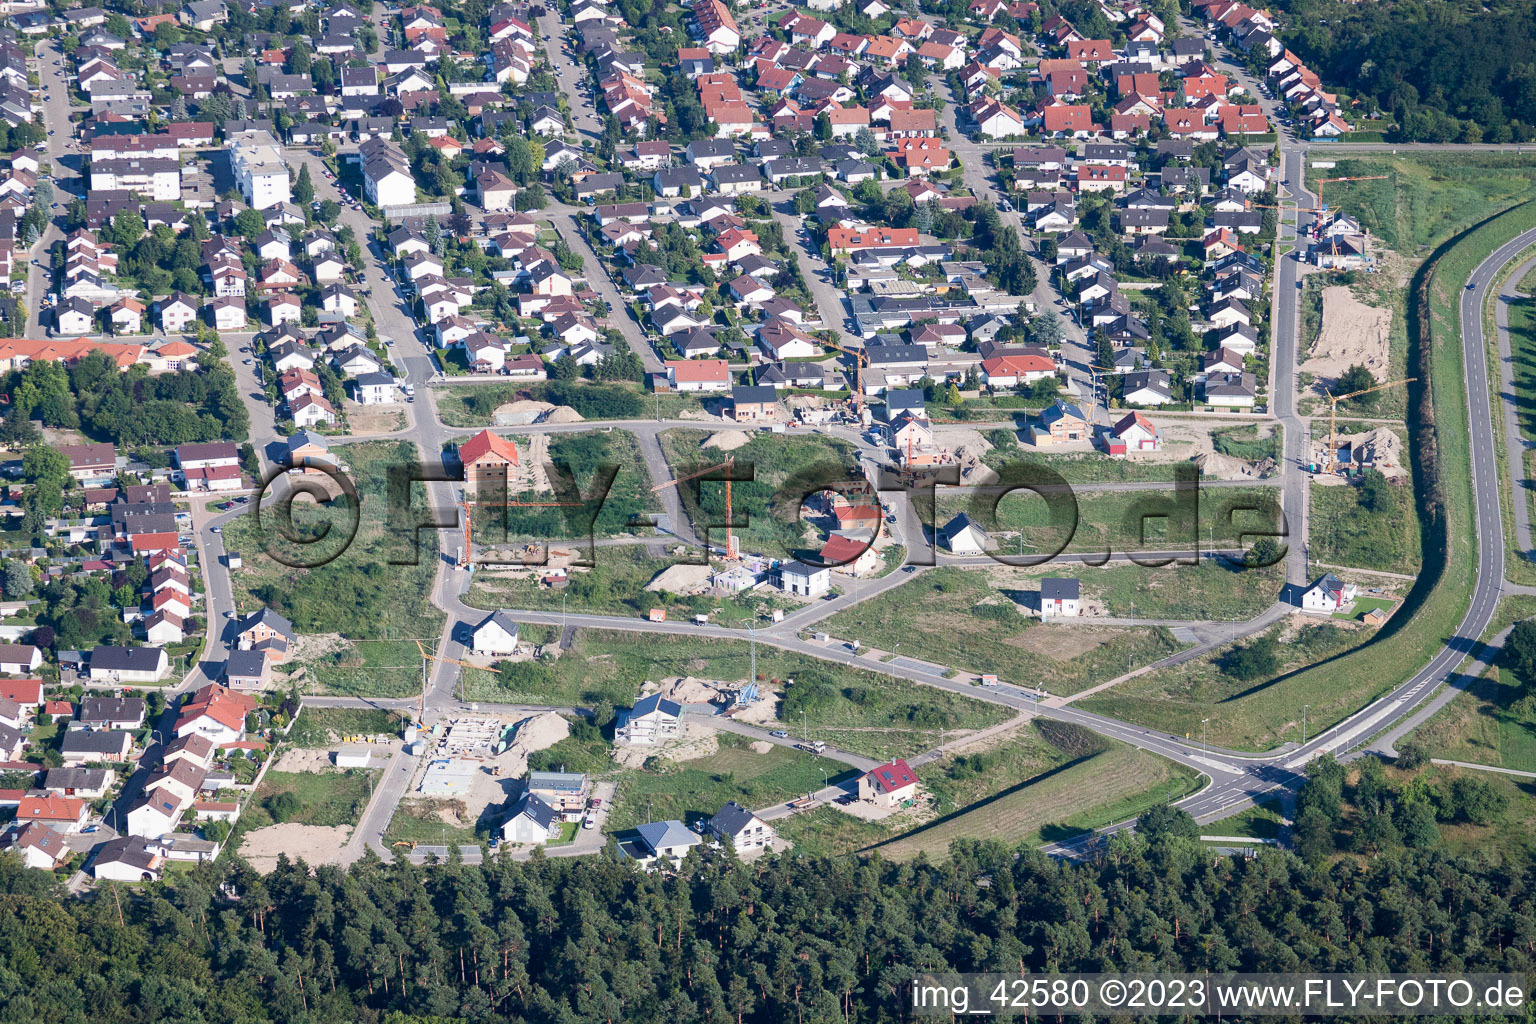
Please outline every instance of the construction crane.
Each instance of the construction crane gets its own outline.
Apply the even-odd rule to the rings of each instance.
[[[727,539],[726,548],[726,559],[736,559],[735,539],[731,529],[731,523],[733,518],[732,491],[732,482],[730,478],[730,472],[734,465],[734,456],[727,456],[724,462],[709,467],[652,487],[653,494],[660,491],[723,469],[727,471],[725,480],[726,526]]]
[[[853,392],[853,398],[855,409],[859,412],[862,425],[862,415],[864,408],[864,403],[862,387],[862,371],[869,361],[868,351],[863,348],[855,349],[847,348],[833,342],[821,341],[823,346],[852,356],[854,361],[855,377]]]
[[[1326,472],[1332,474],[1335,468],[1337,447],[1336,412],[1338,403],[1342,401],[1382,390],[1415,382],[1418,378],[1409,378],[1386,383],[1335,397],[1324,389],[1330,405],[1330,425],[1327,452]]]
[[[1385,180],[1390,177],[1386,175],[1377,175],[1373,176],[1360,176],[1338,177],[1319,179],[1317,186],[1318,209],[1314,224],[1314,235],[1321,227],[1321,215],[1328,210],[1323,198],[1324,192],[1323,186],[1330,182],[1350,182],[1374,180]]]
[[[507,508],[516,507],[565,507],[582,506],[586,503],[579,501],[508,501],[496,503],[473,503],[464,498],[459,503],[463,515],[464,539],[463,549],[458,564],[461,569],[472,565],[471,546],[471,516],[470,509],[473,504],[487,504],[493,507]]]
[[[454,665],[461,668],[474,667],[464,662],[428,653],[420,639],[415,641],[422,658],[422,687],[418,707],[417,724],[424,726],[425,701],[429,682],[429,675],[427,667],[429,661],[436,661]]]

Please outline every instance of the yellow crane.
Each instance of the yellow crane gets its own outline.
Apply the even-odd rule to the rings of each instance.
[[[517,507],[566,507],[583,506],[585,502],[547,501],[507,501],[499,503],[485,503],[477,502],[471,503],[466,498],[458,502],[463,513],[464,543],[459,562],[461,568],[468,566],[472,563],[471,546],[471,507],[475,504],[484,504],[494,507],[508,508]]]
[[[1389,388],[1400,386],[1415,382],[1417,378],[1409,378],[1377,385],[1335,397],[1325,389],[1324,393],[1330,404],[1330,425],[1327,451],[1326,472],[1331,474],[1334,470],[1337,450],[1336,411],[1339,402]]]
[[[853,357],[855,373],[855,378],[853,390],[853,399],[855,410],[861,414],[864,406],[864,397],[862,391],[862,368],[868,365],[869,357],[867,350],[863,348],[856,349],[848,348],[833,342],[821,341],[824,347],[844,353]]]
[[[692,473],[652,487],[653,493],[672,487],[722,469],[728,470],[725,481],[726,525],[727,540],[726,547],[726,557],[733,560],[736,556],[734,535],[731,530],[732,512],[732,483],[729,472],[734,465],[734,456],[727,456],[724,462],[696,471]]]

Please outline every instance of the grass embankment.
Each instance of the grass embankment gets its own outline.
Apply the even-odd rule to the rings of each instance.
[[[876,846],[874,850],[887,859],[904,860],[921,855],[942,859],[956,839],[994,839],[1017,845],[1034,845],[1071,839],[1114,822],[1130,818],[1155,805],[1178,799],[1196,789],[1200,776],[1190,769],[1120,743],[1108,743],[1103,750],[907,835]]]
[[[1524,445],[1522,462],[1525,480],[1536,480],[1536,451],[1529,446],[1536,440],[1536,270],[1515,285],[1520,296],[1509,303],[1507,309],[1509,341],[1511,351],[1518,440]],[[1503,437],[1503,419],[1501,410],[1497,422],[1502,450],[1499,465],[1505,498],[1504,515],[1507,545],[1506,576],[1517,582],[1536,585],[1536,563],[1521,549],[1514,531],[1514,502],[1525,502],[1530,521],[1536,522],[1536,489],[1522,485],[1510,486],[1507,453],[1511,439]],[[1498,338],[1495,329],[1488,329],[1490,378],[1495,389],[1502,389],[1502,362],[1496,357]]]
[[[1412,739],[1423,745],[1432,756],[1523,771],[1536,771],[1536,717],[1514,707],[1524,690],[1521,682],[1501,658],[1442,710],[1412,733]],[[1536,615],[1536,596],[1512,595],[1501,599],[1496,614],[1481,638],[1486,643],[1517,622]]]
[[[393,735],[403,727],[404,718],[393,712],[380,709],[314,708],[305,707],[298,715],[285,739],[286,743],[299,748],[321,748],[345,741],[349,736],[380,734]]]
[[[1344,718],[1419,669],[1454,636],[1466,609],[1476,573],[1476,546],[1469,467],[1470,447],[1458,311],[1464,285],[1474,268],[1502,243],[1536,225],[1536,204],[1510,210],[1444,244],[1415,276],[1408,306],[1413,340],[1409,369],[1421,382],[1410,393],[1410,448],[1423,536],[1423,567],[1399,611],[1369,640],[1346,653],[1324,654],[1316,665],[1288,668],[1259,685],[1201,694],[1211,677],[1199,673],[1181,681],[1174,673],[1190,671],[1185,666],[1145,676],[1087,702],[1095,710],[1179,733],[1200,734],[1200,718],[1209,717],[1209,742],[1242,749],[1265,749],[1279,742],[1301,739],[1303,705],[1308,705],[1307,728],[1312,735]]]
[[[819,550],[825,535],[800,519],[802,499],[832,483],[863,482],[856,451],[848,442],[824,436],[788,436],[755,431],[749,443],[726,452],[714,447],[699,447],[710,435],[710,431],[679,429],[662,433],[661,442],[674,477],[724,463],[728,455],[735,459],[737,475],[745,475],[747,463],[752,465],[752,479],[732,482],[732,513],[736,522],[748,521],[745,526],[736,529],[742,553],[782,558],[795,557]],[[702,523],[723,524],[709,530],[711,544],[723,545],[726,518],[723,481],[686,482],[678,486],[682,504],[697,533],[703,536]]]
[[[821,622],[818,628],[840,638],[855,638],[865,645],[971,672],[995,673],[1010,683],[1045,686],[1053,693],[1070,694],[1127,671],[1128,665],[1149,663],[1176,651],[1180,646],[1166,629],[1078,625],[1053,627],[1025,615],[1020,604],[1036,595],[994,588],[985,571],[944,566]]]

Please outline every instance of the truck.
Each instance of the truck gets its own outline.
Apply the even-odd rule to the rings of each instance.
[[[815,741],[805,741],[796,745],[798,749],[817,754],[822,753],[826,748],[826,742],[817,740]]]

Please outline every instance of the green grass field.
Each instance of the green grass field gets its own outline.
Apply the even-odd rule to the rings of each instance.
[[[791,437],[758,431],[749,443],[726,453],[717,448],[700,448],[700,443],[709,437],[709,431],[678,429],[661,434],[661,443],[674,476],[720,464],[730,455],[743,475],[749,462],[753,468],[753,478],[732,483],[733,514],[737,522],[747,519],[747,525],[737,530],[742,552],[789,558],[804,553],[813,542],[819,551],[820,535],[800,519],[801,499],[829,484],[862,480],[852,444],[820,435]],[[682,504],[698,532],[701,522],[725,523],[724,482],[701,481],[696,495],[691,482],[678,485]],[[724,525],[710,530],[712,544],[724,544]]]
[[[356,825],[370,795],[370,777],[378,774],[372,770],[350,769],[343,771],[316,773],[292,773],[268,771],[242,816],[240,824],[250,830],[272,822],[266,808],[266,802],[281,793],[290,792],[299,798],[303,810],[287,820],[294,823],[317,826]],[[258,821],[264,815],[268,821]]]
[[[1390,508],[1373,510],[1362,505],[1358,487],[1346,485],[1311,486],[1309,518],[1312,557],[1326,564],[1413,574],[1422,566],[1422,543],[1411,488],[1406,485],[1390,489],[1394,497]]]
[[[1350,156],[1340,155],[1333,170],[1306,170],[1308,188],[1314,188],[1317,178],[1386,175],[1386,180],[1327,183],[1323,197],[1331,209],[1343,209],[1359,217],[1363,227],[1396,250],[1410,254],[1417,246],[1434,245],[1470,225],[1527,199],[1536,185],[1536,165],[1528,157],[1512,154],[1470,152],[1466,153]]]
[[[421,689],[421,656],[416,644],[409,640],[342,643],[329,653],[293,665],[295,676],[301,669],[303,674],[296,683],[303,693],[365,697],[401,697],[419,693]]]
[[[1217,820],[1202,827],[1202,832],[1209,835],[1240,836],[1261,839],[1276,839],[1284,824],[1280,805],[1277,800],[1258,804],[1230,817]]]
[[[1194,492],[1199,506],[1174,503],[1174,489],[1160,490],[1079,493],[1076,497],[1077,521],[1074,531],[1067,522],[1055,522],[1044,498],[1031,492],[1016,492],[998,499],[995,495],[939,496],[935,515],[940,526],[961,512],[969,512],[989,533],[1009,535],[999,539],[1001,553],[1044,553],[1064,547],[1066,551],[1122,551],[1188,549],[1198,544],[1203,549],[1238,546],[1242,534],[1247,533],[1246,545],[1254,541],[1253,531],[1273,532],[1278,521],[1278,488],[1268,487],[1204,489]]]
[[[632,706],[642,681],[688,675],[717,680],[745,680],[750,673],[750,647],[747,641],[709,640],[705,645],[691,638],[660,634],[578,629],[570,650],[550,661],[524,662],[501,677],[485,671],[465,671],[460,690],[462,699],[588,706],[604,701],[621,708]],[[982,729],[1011,717],[1009,709],[935,688],[897,680],[874,671],[838,667],[834,679],[847,692],[809,713],[805,723],[816,737],[856,752],[902,757],[938,739],[941,730]],[[831,671],[828,663],[758,644],[759,679],[770,683]]]
[[[1192,566],[1176,565],[1156,568],[1114,563],[1103,567],[1072,566],[1070,572],[1081,580],[1084,599],[1101,601],[1108,616],[1155,619],[1222,620],[1247,620],[1267,609],[1278,597],[1283,581],[1283,567],[1249,568],[1239,567],[1222,558],[1207,558]]]
[[[1536,719],[1513,711],[1510,707],[1524,692],[1511,675],[1506,682],[1506,671],[1496,665],[1413,734],[1437,757],[1522,771],[1536,771]]]
[[[448,386],[433,389],[440,419],[445,425],[455,427],[485,427],[494,425],[494,412],[499,406],[521,398],[552,402],[548,386],[539,384],[486,383]],[[588,419],[656,419],[659,410],[660,418],[677,418],[687,414],[696,414],[703,409],[703,402],[697,396],[674,394],[656,396],[631,381],[603,385],[633,397],[620,408],[612,410],[594,403],[590,408],[579,402],[574,406]],[[578,399],[585,393],[577,390]]]
[[[425,845],[440,845],[445,842],[451,845],[468,844],[484,841],[494,834],[493,824],[502,812],[494,804],[481,822],[467,822],[458,812],[462,807],[462,802],[407,798],[400,802],[386,829],[382,842],[389,849],[397,842],[416,842]],[[444,815],[455,820],[451,824],[443,820]]]
[[[1015,602],[1025,600],[1025,593],[996,590],[984,571],[947,567],[929,571],[914,580],[820,622],[818,628],[843,639],[856,639],[869,646],[973,672],[995,673],[1008,682],[1046,686],[1052,693],[1072,693],[1127,671],[1129,666],[1149,663],[1176,651],[1180,646],[1166,630],[1088,626],[1052,627],[1024,615]]]
[[[365,442],[338,449],[362,501],[359,509],[345,496],[321,507],[302,497],[293,503],[294,525],[307,536],[327,526],[330,532],[311,544],[294,544],[282,538],[276,512],[263,510],[259,534],[253,512],[237,518],[224,529],[225,549],[243,553],[243,568],[231,573],[237,606],[248,611],[266,604],[289,617],[300,634],[337,633],[350,639],[439,636],[444,616],[428,600],[437,567],[437,538],[423,530],[413,564],[391,564],[414,557],[405,532],[386,531],[391,514],[386,475],[394,466],[403,471],[421,460],[414,445],[408,442]],[[411,489],[411,507],[426,510],[425,486],[417,482]]]
[[[707,756],[682,762],[667,762],[623,775],[605,828],[609,831],[628,830],[648,821],[674,819],[689,822],[714,815],[726,801],[734,800],[751,809],[761,809],[820,789],[830,780],[835,782],[853,774],[847,765],[774,744],[765,754],[752,751],[749,740],[731,733],[719,733],[719,750]]]
[[[474,513],[472,539],[475,544],[495,546],[530,541],[566,540],[579,545],[590,537],[604,538],[631,535],[638,521],[641,534],[650,535],[649,513],[660,511],[662,505],[654,492],[635,436],[626,430],[609,430],[559,434],[549,441],[548,462],[565,475],[567,489],[574,482],[575,495],[553,479],[554,492],[526,492],[511,496],[511,500],[528,502],[581,501],[580,505],[558,506],[520,505],[503,509],[477,508]],[[618,470],[599,506],[597,479],[606,466]]]
[[[942,860],[957,839],[995,839],[1011,845],[1031,846],[1066,839],[1136,815],[1154,805],[1178,799],[1197,788],[1200,776],[1188,769],[1134,748],[1112,743],[1102,751],[973,806],[957,814],[874,847],[883,858],[900,861],[921,855]]]

